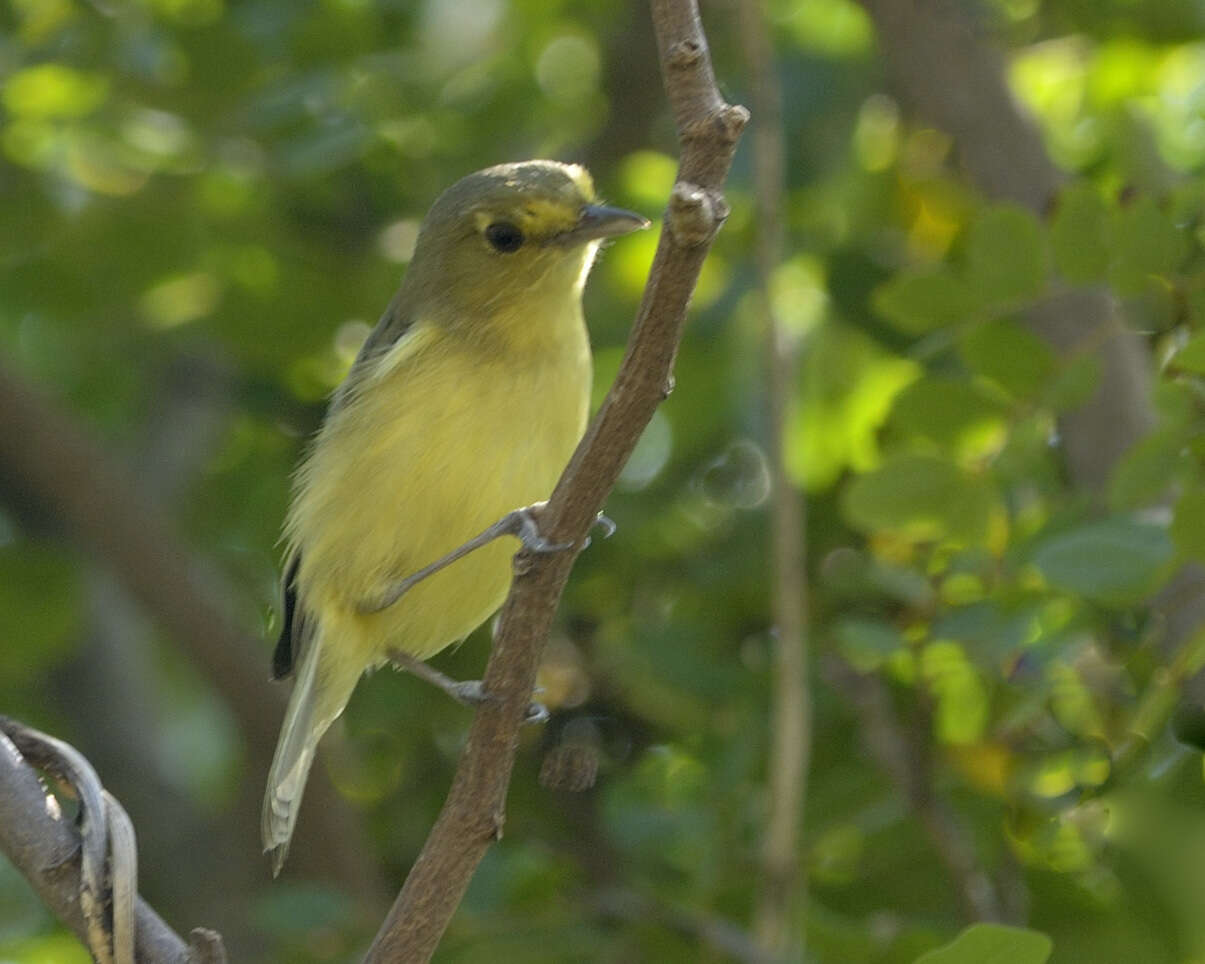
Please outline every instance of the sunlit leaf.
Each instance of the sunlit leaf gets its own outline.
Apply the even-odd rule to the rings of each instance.
[[[771,279],[770,294],[771,304],[778,322],[789,336],[800,338],[810,333],[823,319],[828,303],[823,267],[818,258],[798,255],[787,260],[776,269]]]
[[[646,210],[650,217],[664,207],[673,185],[677,169],[677,163],[675,159],[665,154],[649,150],[635,151],[625,157],[619,168],[619,178],[625,202]]]
[[[1005,407],[996,399],[986,394],[966,379],[930,375],[911,384],[899,394],[892,409],[891,421],[908,431],[931,440],[956,456],[966,455],[972,458],[998,446],[1003,440]]]
[[[866,471],[880,460],[876,434],[887,416],[895,395],[921,372],[917,364],[909,360],[888,354],[860,333],[842,324],[823,324],[810,341],[804,357],[799,399],[790,415],[784,438],[786,466],[792,478],[812,490],[830,485],[848,467]]]
[[[936,641],[924,647],[921,654],[921,670],[924,678],[937,701],[934,723],[937,737],[943,743],[963,745],[977,741],[983,734],[988,718],[988,694],[984,683],[962,647],[953,641]]]
[[[45,63],[18,71],[9,76],[3,87],[3,104],[14,116],[37,119],[82,117],[96,110],[107,99],[109,87],[108,79],[101,75],[85,73],[59,63]]]
[[[786,26],[799,46],[804,49],[832,56],[848,57],[866,52],[871,46],[874,31],[870,19],[864,10],[851,0],[816,0],[808,3],[776,4],[773,10],[775,18]]]
[[[160,328],[171,328],[202,318],[213,311],[221,296],[221,286],[209,272],[193,272],[173,276],[160,281],[145,293],[141,303],[142,311],[151,325]]]
[[[985,537],[994,497],[986,481],[963,470],[953,463],[923,455],[903,455],[890,460],[877,470],[859,477],[846,489],[842,503],[844,515],[851,525],[868,532],[880,530],[897,533],[912,540],[932,540],[948,538],[969,542],[978,542]]]
[[[5,944],[2,951],[5,960],[27,964],[87,964],[94,959],[75,935],[68,933],[54,933],[30,938]]]

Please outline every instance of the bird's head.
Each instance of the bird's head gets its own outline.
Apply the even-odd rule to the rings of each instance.
[[[591,177],[583,167],[544,160],[498,165],[469,175],[448,188],[435,202],[421,227],[405,286],[416,302],[448,314],[453,323],[457,317],[482,319],[519,310],[537,311],[542,304],[578,298],[600,241],[647,227],[649,222],[638,214],[598,203]]]

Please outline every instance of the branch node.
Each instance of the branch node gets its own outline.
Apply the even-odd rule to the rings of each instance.
[[[721,102],[719,107],[684,125],[680,134],[680,139],[683,143],[691,141],[703,141],[709,144],[717,143],[730,147],[736,144],[750,118],[750,113],[745,107]]]
[[[724,104],[720,110],[715,113],[713,123],[726,143],[735,144],[740,137],[751,116],[749,110],[740,105]]]
[[[729,213],[729,208],[722,196],[689,182],[680,181],[674,185],[669,204],[668,215],[668,226],[675,240],[684,246],[691,247],[709,243]]]
[[[676,379],[671,371],[667,376],[660,389],[660,396],[663,401],[669,398],[673,391],[676,385]]]
[[[685,70],[695,67],[703,57],[703,49],[701,44],[693,40],[688,39],[676,43],[671,46],[668,52],[667,63],[673,70]]]
[[[221,936],[218,932],[207,928],[194,928],[189,935],[189,943],[188,964],[226,964],[227,956]]]

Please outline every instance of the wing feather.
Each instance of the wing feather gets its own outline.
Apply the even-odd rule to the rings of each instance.
[[[400,290],[393,298],[375,327],[363,344],[347,376],[335,392],[328,416],[342,406],[369,374],[373,363],[388,353],[413,327],[413,317],[403,309]],[[305,625],[304,608],[298,604],[301,591],[298,581],[301,557],[301,547],[297,546],[288,558],[282,583],[282,629],[272,657],[272,679],[281,680],[291,675],[302,656],[308,629]]]
[[[290,675],[300,655],[302,636],[301,615],[297,605],[298,593],[297,580],[301,557],[300,552],[294,552],[288,561],[282,583],[282,624],[281,633],[274,651],[272,663],[272,679],[281,680]]]

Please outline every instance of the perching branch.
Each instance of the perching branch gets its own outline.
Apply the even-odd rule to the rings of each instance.
[[[548,541],[580,546],[652,414],[672,388],[672,368],[689,300],[712,239],[728,211],[720,191],[749,113],[723,101],[716,86],[706,42],[694,0],[652,0],[652,12],[662,72],[683,152],[651,273],[622,365],[609,393],[541,515],[541,528]],[[514,560],[515,578],[501,614],[483,683],[492,698],[477,711],[445,805],[368,955],[369,962],[413,962],[429,960],[488,846],[502,835],[506,791],[513,766],[519,730],[533,690],[537,667],[560,597],[576,557],[577,549],[548,555],[521,551]]]
[[[761,848],[761,888],[754,914],[754,934],[759,946],[769,955],[781,958],[796,944],[803,951],[803,934],[796,933],[797,905],[806,906],[805,881],[799,873],[799,839],[806,798],[812,734],[807,645],[806,510],[804,498],[787,475],[783,450],[783,433],[797,365],[797,346],[782,328],[771,300],[772,280],[783,254],[784,164],[785,150],[782,127],[782,92],[761,0],[740,0],[740,28],[755,115],[752,135],[756,238],[754,255],[757,275],[757,300],[762,320],[766,375],[768,449],[772,482],[770,535],[773,576],[773,688],[770,721],[771,749],[767,763],[769,806]]]
[[[71,747],[5,718],[0,721],[0,849],[30,882],[43,901],[79,937],[97,961],[132,964],[223,964],[225,956],[220,937],[213,931],[194,930],[188,945],[137,895],[135,852],[132,829],[120,805],[104,791],[89,763]],[[80,831],[70,828],[29,763],[33,762],[67,782],[80,801]]]

